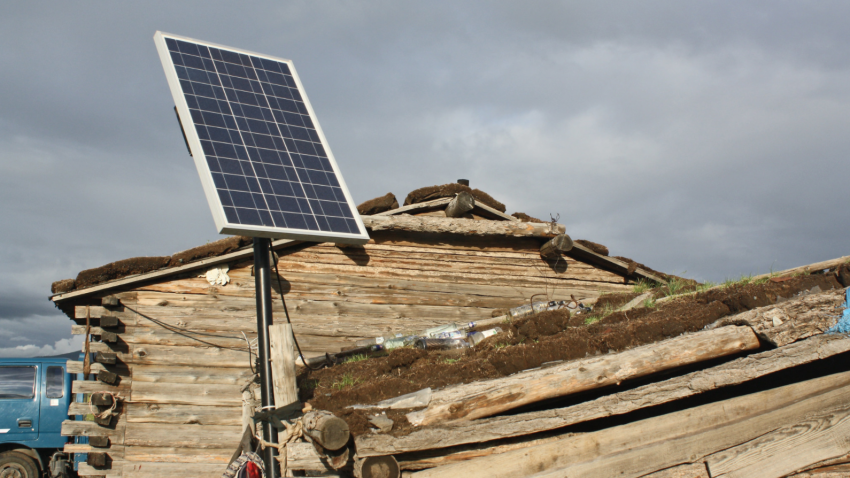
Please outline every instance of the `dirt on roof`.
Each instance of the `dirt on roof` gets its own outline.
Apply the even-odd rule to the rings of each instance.
[[[360,215],[372,215],[398,208],[399,204],[396,197],[389,191],[386,195],[371,199],[364,202],[356,207]]]
[[[639,294],[634,293],[603,296],[590,314],[572,315],[563,310],[546,312],[501,325],[505,332],[489,338],[455,357],[431,351],[407,348],[394,350],[386,356],[342,364],[316,371],[300,369],[298,381],[302,401],[310,401],[313,407],[332,411],[347,421],[354,435],[368,431],[367,417],[362,411],[345,408],[351,405],[372,403],[429,387],[434,388],[505,376],[550,362],[575,360],[590,356],[617,352],[699,330],[723,317],[776,303],[808,291],[836,289],[850,285],[850,267],[824,274],[799,276],[780,282],[741,283],[678,298],[657,306],[641,307],[622,312],[611,312]],[[409,433],[412,428],[403,415],[406,411],[389,410],[387,415],[396,422],[391,433],[397,436]],[[657,288],[655,294],[664,295],[664,288]]]
[[[506,209],[505,205],[495,199],[488,194],[478,189],[473,189],[468,186],[457,183],[450,183],[448,184],[431,186],[417,189],[409,193],[404,201],[404,205],[415,204],[445,197],[452,197],[461,192],[465,192],[469,193],[477,200],[499,211],[504,213]]]
[[[606,246],[590,241],[582,239],[577,240],[573,241],[585,247],[598,254],[605,256],[609,256],[609,250]]]
[[[183,251],[172,255],[168,265],[171,267],[177,267],[188,263],[207,258],[220,256],[237,250],[253,243],[253,239],[245,236],[234,236]]]
[[[523,222],[542,223],[547,222],[528,215],[522,212],[515,212],[510,215],[518,219]]]
[[[121,260],[98,267],[81,271],[75,279],[66,279],[54,282],[50,287],[53,294],[68,292],[89,287],[128,276],[150,272],[167,267],[176,267],[206,258],[219,256],[234,251],[252,243],[253,239],[249,237],[239,236],[233,236],[180,252],[170,256],[138,257]]]

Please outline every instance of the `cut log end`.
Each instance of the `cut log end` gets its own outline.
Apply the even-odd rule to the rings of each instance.
[[[467,192],[462,191],[449,203],[445,211],[447,217],[460,217],[469,212],[475,207],[475,200],[473,196]]]
[[[367,457],[359,459],[355,462],[354,473],[357,478],[398,478],[401,476],[399,464],[393,456],[377,456],[373,457]]]
[[[566,234],[560,234],[547,242],[541,247],[540,252],[541,257],[553,259],[558,257],[563,253],[570,251],[573,247],[573,240]]]
[[[304,433],[310,437],[327,450],[339,450],[347,444],[350,438],[350,433],[348,425],[345,421],[329,412],[323,411],[309,412],[304,418],[303,422],[305,426]]]

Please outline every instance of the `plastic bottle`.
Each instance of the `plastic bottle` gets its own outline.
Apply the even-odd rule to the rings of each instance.
[[[411,336],[397,337],[393,338],[386,341],[382,344],[386,350],[390,350],[401,347],[410,345],[414,343],[414,342],[421,337],[414,335],[409,335]]]
[[[472,344],[472,345],[476,345],[485,339],[489,337],[497,334],[502,332],[502,329],[499,327],[495,327],[495,328],[483,331],[479,331],[473,332],[469,334],[468,339]]]
[[[465,331],[471,328],[475,327],[475,323],[471,322],[467,324],[458,324],[453,322],[451,323],[427,329],[421,334],[423,337],[430,338],[434,338],[443,333],[449,333],[457,331]]]
[[[429,350],[452,350],[469,348],[470,344],[465,340],[461,338],[457,338],[451,339],[447,338],[443,339],[427,338],[419,338],[414,345],[417,348]]]
[[[405,336],[399,333],[399,334],[390,335],[366,339],[362,339],[354,343],[357,346],[380,345],[386,342],[386,341]]]

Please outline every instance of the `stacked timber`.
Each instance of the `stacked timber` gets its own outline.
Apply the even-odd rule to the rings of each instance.
[[[409,421],[422,426],[408,435],[398,437],[377,433],[358,436],[354,442],[353,472],[358,476],[396,477],[405,469],[423,477],[608,476],[697,477],[734,476],[749,477],[818,476],[819,471],[842,470],[850,460],[850,405],[845,398],[850,391],[850,367],[845,365],[850,352],[850,337],[823,333],[836,323],[847,294],[843,289],[807,295],[729,317],[702,331],[610,355],[574,361],[560,366],[520,373],[505,379],[458,385],[433,393],[428,407],[408,414]],[[692,368],[710,366],[561,408],[549,408],[510,415],[495,415],[530,403],[570,395],[651,374],[688,365]],[[688,399],[696,404],[646,418],[576,434],[575,425],[678,403]],[[290,469],[332,472],[307,444],[292,443],[287,452]],[[710,395],[734,387],[746,391],[716,400]],[[826,361],[834,365],[818,373],[812,365]],[[718,357],[739,357],[717,364]],[[779,345],[765,349],[761,344]]]

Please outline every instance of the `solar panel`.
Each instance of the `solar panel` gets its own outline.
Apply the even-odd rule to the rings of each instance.
[[[314,241],[365,243],[369,238],[291,61],[157,31],[154,38],[186,137],[219,232],[223,234],[239,234],[257,237],[280,237]]]

